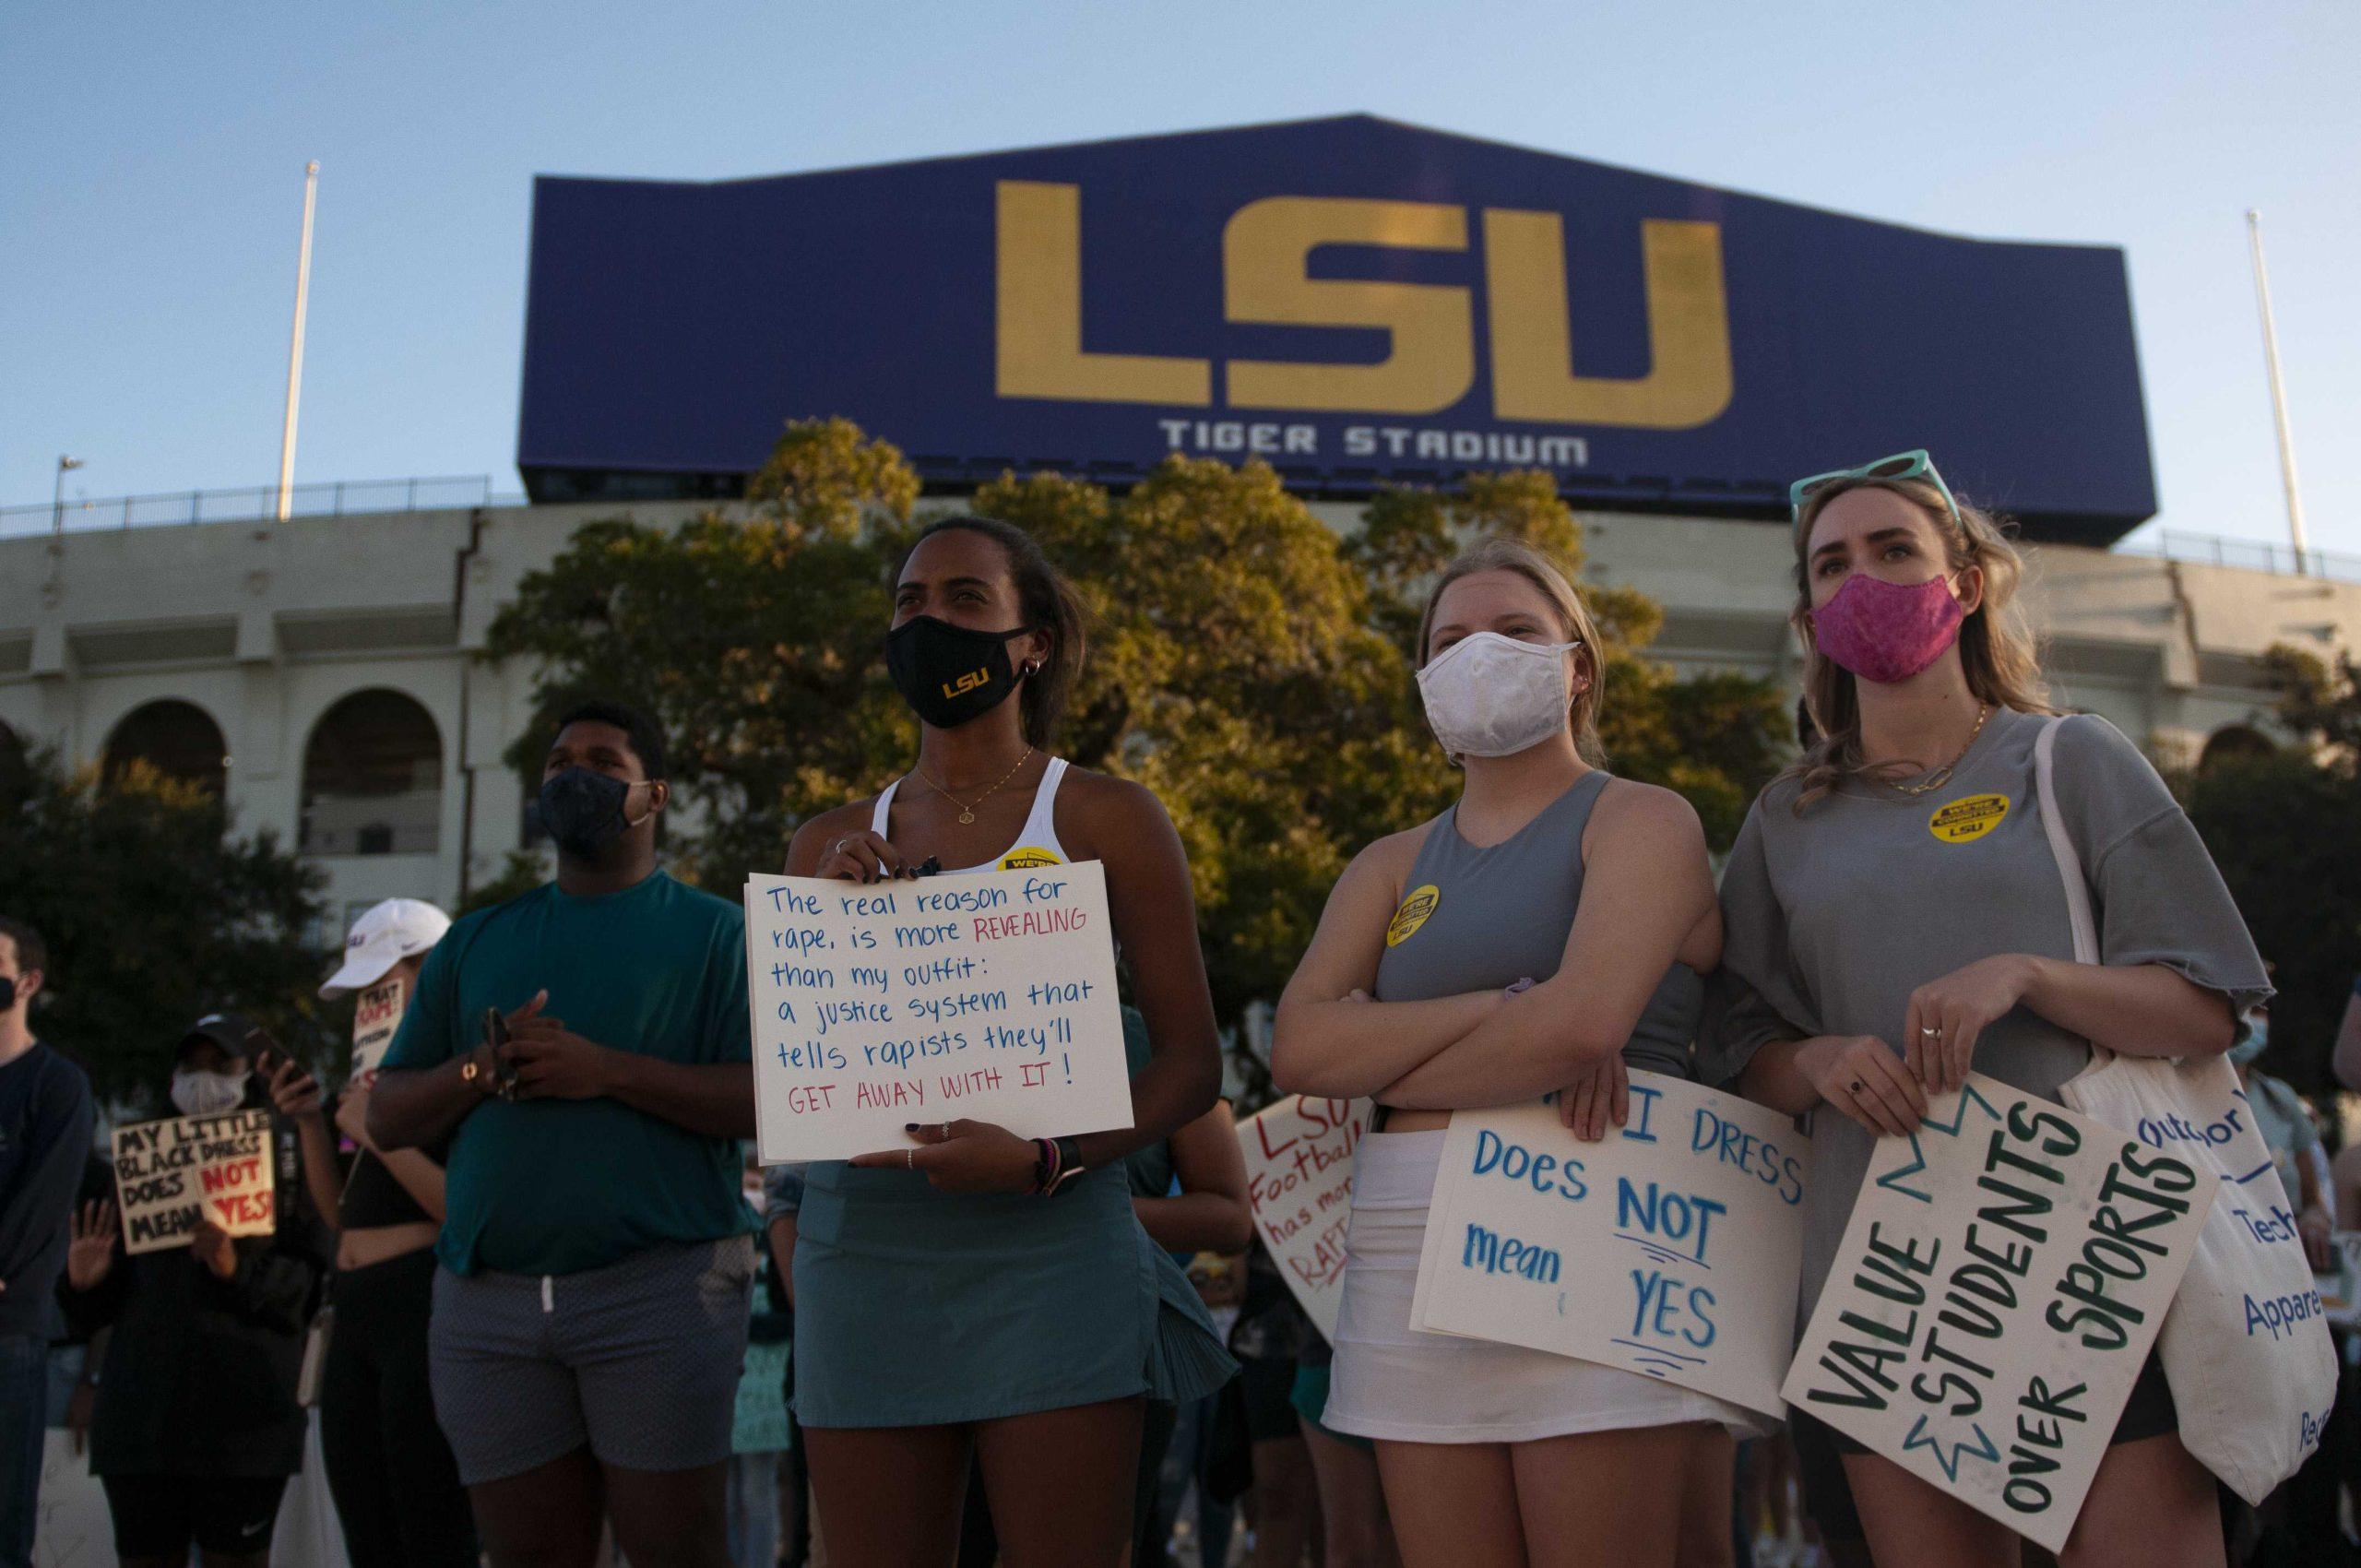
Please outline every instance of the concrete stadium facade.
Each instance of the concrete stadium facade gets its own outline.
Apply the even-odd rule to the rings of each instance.
[[[329,917],[340,924],[373,901],[398,894],[453,905],[525,842],[524,788],[502,755],[529,721],[531,671],[481,659],[490,624],[524,575],[548,563],[585,521],[624,515],[658,526],[693,516],[695,504],[509,505],[130,529],[0,539],[0,743],[52,746],[73,766],[101,766],[136,754],[222,789],[236,833],[268,829],[314,858],[326,873]],[[2361,646],[2361,585],[2049,543],[2029,548],[2035,567],[2026,597],[2064,700],[2105,715],[2163,760],[2185,761],[2271,729],[2253,658],[2278,641],[2327,652]],[[1657,656],[1680,670],[1736,669],[1795,683],[1796,647],[1786,624],[1789,559],[1781,526],[1674,516],[1586,512],[1592,579],[1639,588],[1667,607]],[[1316,503],[1332,527],[1353,528],[1358,507]]]

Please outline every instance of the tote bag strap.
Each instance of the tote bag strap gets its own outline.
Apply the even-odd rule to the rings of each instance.
[[[2066,719],[2062,715],[2047,719],[2035,745],[2035,775],[2042,821],[2060,876],[2070,919],[2075,960],[2087,965],[2100,962],[2097,938],[2086,878],[2076,849],[2057,803],[2054,754],[2058,732]]]

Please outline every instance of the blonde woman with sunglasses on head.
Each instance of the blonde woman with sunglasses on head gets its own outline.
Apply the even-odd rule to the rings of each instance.
[[[1513,539],[1482,541],[1447,568],[1431,593],[1418,635],[1419,689],[1430,728],[1465,776],[1461,798],[1439,818],[1381,840],[1358,855],[1341,878],[1275,1015],[1272,1072],[1287,1090],[1376,1099],[1385,1120],[1358,1148],[1348,1245],[1325,1427],[1375,1441],[1380,1478],[1403,1561],[1412,1568],[1655,1567],[1727,1558],[1730,1448],[1723,1430],[1752,1429],[1753,1418],[1719,1400],[1617,1368],[1498,1342],[1417,1332],[1407,1323],[1430,1203],[1452,1110],[1520,1104],[1565,1088],[1560,1113],[1580,1137],[1599,1139],[1627,1113],[1626,1064],[1685,1078],[1707,971],[1720,952],[1718,920],[1700,822],[1672,791],[1613,778],[1598,766],[1599,646],[1584,607],[1550,557]],[[1723,1510],[1684,1541],[1684,1486]]]
[[[2033,752],[2051,708],[2029,636],[2011,603],[2023,564],[1991,517],[1954,497],[1922,451],[1794,485],[1795,624],[1806,646],[1806,699],[1820,737],[1754,803],[1721,885],[1726,942],[1700,1074],[1784,1111],[1810,1114],[1815,1166],[1807,1219],[1798,1329],[1813,1309],[1877,1138],[1913,1131],[1932,1096],[1958,1087],[1971,1069],[2052,1100],[2098,1044],[2127,1054],[2183,1056],[2225,1051],[2269,985],[2236,909],[2193,827],[2136,747],[2095,716],[2065,720],[2056,740],[2056,800],[2092,888],[2103,962],[2075,964],[2069,910],[2041,817]],[[2224,1562],[2213,1481],[2180,1443],[2170,1391],[2153,1355],[2135,1386],[2060,1562],[2067,1568],[2197,1568]],[[1890,1568],[2015,1565],[2021,1540],[2003,1526],[1797,1413],[1799,1442],[1837,1453],[1874,1558]]]

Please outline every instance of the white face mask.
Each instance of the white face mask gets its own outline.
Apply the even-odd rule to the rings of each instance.
[[[236,1108],[245,1099],[245,1075],[191,1069],[174,1072],[171,1085],[171,1098],[176,1109],[184,1116],[211,1115]]]
[[[1454,756],[1501,757],[1522,752],[1566,729],[1572,702],[1566,654],[1579,643],[1537,644],[1520,641],[1496,633],[1483,632],[1468,636],[1431,659],[1418,674],[1427,720],[1446,752]]]

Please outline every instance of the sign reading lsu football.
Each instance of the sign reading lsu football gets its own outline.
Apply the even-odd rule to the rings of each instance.
[[[1363,116],[1345,117],[711,184],[544,177],[537,182],[518,463],[536,499],[727,494],[767,456],[785,420],[841,415],[900,446],[927,480],[956,485],[1038,466],[1121,481],[1176,453],[1268,460],[1300,492],[1350,496],[1399,481],[1443,482],[1470,469],[1544,468],[1578,501],[1740,515],[1781,513],[1788,478],[1913,445],[1937,449],[1952,481],[2013,512],[2035,536],[2105,542],[2147,518],[2156,506],[2123,256],[2115,248],[1993,243],[1945,236]]]

